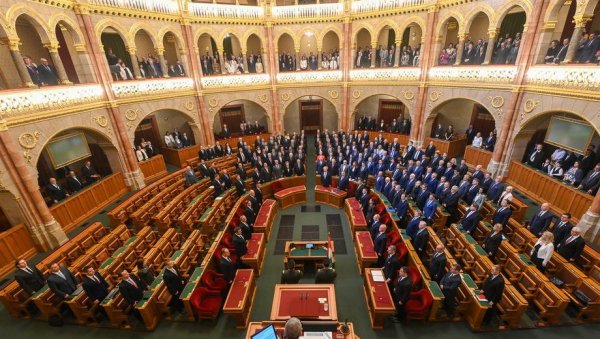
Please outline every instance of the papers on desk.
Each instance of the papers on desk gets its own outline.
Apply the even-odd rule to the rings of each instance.
[[[384,276],[382,271],[371,271],[372,277],[373,277],[373,281],[378,282],[384,282],[385,280]]]
[[[333,333],[331,332],[304,332],[304,333],[299,339],[321,338],[333,339]]]
[[[484,294],[478,294],[477,297],[478,300],[482,302],[486,302],[488,301]]]

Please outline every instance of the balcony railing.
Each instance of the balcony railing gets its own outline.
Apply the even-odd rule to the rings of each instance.
[[[101,100],[103,96],[103,88],[99,85],[94,84],[90,85],[61,86],[51,87],[45,87],[42,89],[20,90],[0,92],[0,116],[4,116],[8,119],[19,119],[19,116],[33,114],[38,112],[66,108],[70,106],[78,106],[95,102]]]
[[[432,82],[467,82],[490,83],[497,83],[508,84],[513,81],[517,73],[517,69],[515,66],[499,67],[487,66],[489,67],[477,67],[462,66],[460,67],[434,67],[429,70],[429,80]]]
[[[277,74],[277,81],[280,83],[290,83],[313,82],[321,82],[342,81],[342,71],[305,71],[303,72],[293,72],[281,73]]]
[[[437,0],[368,0],[356,1],[356,0],[352,2],[352,13],[365,13],[370,12],[390,10],[408,7],[419,6],[434,2]]]
[[[217,76],[211,77],[203,77],[201,80],[202,87],[207,89],[212,88],[222,88],[242,86],[265,85],[269,84],[271,80],[270,76],[267,74],[245,74],[243,75]]]
[[[179,7],[177,0],[88,0],[89,3],[95,5],[134,10],[154,12],[166,14],[174,14],[178,13]]]
[[[190,3],[189,4],[189,10],[191,14],[198,17],[209,18],[239,19],[260,19],[264,18],[264,11],[262,7],[254,6],[227,5],[219,4]]]
[[[327,4],[299,5],[293,6],[276,6],[272,8],[272,14],[274,18],[281,19],[303,19],[323,17],[332,17],[341,15],[343,11],[343,4],[339,3],[329,3]]]
[[[392,80],[417,81],[421,74],[421,69],[417,67],[405,68],[383,69],[356,69],[350,71],[350,78],[352,81],[375,80],[387,81]]]
[[[194,83],[192,78],[175,78],[171,79],[163,79],[134,81],[126,81],[113,83],[112,86],[113,91],[118,98],[162,94],[185,91],[188,90],[193,90]]]
[[[526,80],[527,84],[536,86],[565,88],[590,91],[600,91],[600,70],[598,67],[556,66],[534,66],[529,68],[526,74]]]

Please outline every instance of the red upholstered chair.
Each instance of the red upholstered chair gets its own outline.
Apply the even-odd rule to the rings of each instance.
[[[402,265],[404,265],[407,259],[408,254],[408,250],[406,246],[403,242],[399,242],[396,244],[397,248],[397,256],[398,262]]]
[[[238,218],[242,216],[243,214],[244,216],[244,209],[240,207],[238,207],[238,209],[236,211],[235,216],[239,217]]]
[[[395,245],[400,242],[400,234],[395,230],[388,232],[387,236],[388,238],[387,240],[386,247],[388,247],[391,245]]]
[[[223,299],[220,291],[210,290],[204,287],[199,287],[194,290],[190,299],[191,304],[196,314],[199,319],[216,319],[218,316],[222,307]]]
[[[422,289],[415,292],[411,292],[410,298],[405,307],[405,311],[408,319],[415,320],[426,320],[433,302],[433,298],[430,293],[427,289]]]
[[[411,280],[413,285],[413,290],[420,290],[421,288],[422,281],[422,277],[420,272],[417,267],[413,266],[409,266],[408,269],[408,276]]]
[[[222,240],[222,244],[230,250],[230,254],[231,253],[235,252],[235,245],[234,245],[232,236],[230,233],[226,232],[227,233],[224,233]]]
[[[390,213],[384,213],[381,217],[380,221],[385,224],[387,225],[391,225],[391,222],[392,220],[389,214]]]
[[[273,193],[276,193],[284,189],[282,183],[279,181],[274,181],[271,185],[271,186]]]
[[[206,270],[202,276],[201,281],[202,285],[206,287],[206,288],[210,290],[223,291],[227,288],[227,282],[223,278],[223,274],[218,273],[213,270]]]
[[[355,194],[357,188],[357,184],[353,181],[349,181],[348,188],[347,192],[348,192],[347,196],[349,197],[353,197]]]
[[[338,179],[334,177],[335,178],[332,178],[330,187],[337,187],[338,181]]]
[[[385,205],[381,204],[377,204],[376,209],[377,214],[379,214],[380,216],[384,216],[382,215],[386,212],[386,208]]]

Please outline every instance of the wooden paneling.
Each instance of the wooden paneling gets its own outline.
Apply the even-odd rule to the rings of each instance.
[[[377,137],[381,134],[384,139],[387,139],[388,142],[393,142],[394,138],[398,138],[398,142],[402,145],[407,145],[410,139],[409,135],[406,135],[397,133],[383,132],[371,131],[367,131],[367,132],[369,136],[369,140],[372,140]],[[359,130],[359,131],[361,135],[365,132],[363,130]]]
[[[74,228],[79,224],[95,214],[118,197],[127,192],[128,190],[121,171],[109,176],[62,202],[51,207],[50,210],[52,214],[66,232],[68,232]]]
[[[162,148],[161,152],[164,157],[164,161],[173,165],[181,168],[187,165],[187,161],[190,159],[197,158],[200,149],[200,145],[194,145],[184,148],[178,149],[166,148]]]
[[[37,253],[34,243],[27,229],[23,224],[19,224],[0,234],[0,276],[4,276],[14,269],[15,260],[19,258],[29,259]]]
[[[540,203],[549,202],[554,213],[561,213],[568,212],[572,214],[574,223],[577,223],[581,217],[589,208],[593,200],[594,196],[587,194],[550,177],[539,171],[516,161],[512,161],[509,171],[507,182],[529,197]]]
[[[491,160],[492,156],[492,152],[484,150],[470,146],[466,146],[464,154],[464,158],[467,164],[471,169],[478,165],[482,165],[486,169],[488,165]]]
[[[145,183],[149,183],[161,178],[167,174],[167,171],[165,163],[164,158],[161,154],[159,154],[147,160],[139,163],[139,167],[144,175],[144,179]]]
[[[465,152],[466,144],[467,146],[467,141],[466,137],[462,136],[458,138],[450,141],[449,141],[428,137],[425,140],[424,145],[428,145],[432,140],[436,148],[436,150],[440,152],[440,154],[447,153],[448,157],[452,158],[457,157],[463,156]]]

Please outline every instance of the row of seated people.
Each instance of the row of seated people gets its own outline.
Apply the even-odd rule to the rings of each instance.
[[[408,119],[402,119],[401,123],[399,119],[394,118],[391,123],[387,124],[382,119],[378,125],[374,117],[360,116],[355,123],[355,128],[358,130],[366,130],[384,132],[397,133],[405,135],[409,135],[411,130],[411,121]]]
[[[77,176],[76,172],[67,167],[62,169],[65,174],[66,172],[66,177],[63,182],[67,185],[61,185],[55,177],[49,178],[49,183],[45,186],[44,195],[49,205],[56,204],[88,186],[90,186],[101,178],[101,176],[91,164],[89,160],[84,163],[80,170],[82,176]]]
[[[256,121],[253,123],[249,123],[244,121],[240,123],[240,130],[239,134],[243,135],[247,135],[264,133],[267,129]],[[232,132],[227,124],[223,124],[221,131],[218,135],[215,135],[215,137],[222,139],[232,138]]]
[[[595,145],[590,145],[584,155],[578,155],[571,151],[567,151],[561,148],[557,148],[548,156],[542,144],[536,144],[533,150],[525,154],[524,163],[554,178],[594,196],[600,187],[600,162],[595,152]]]

